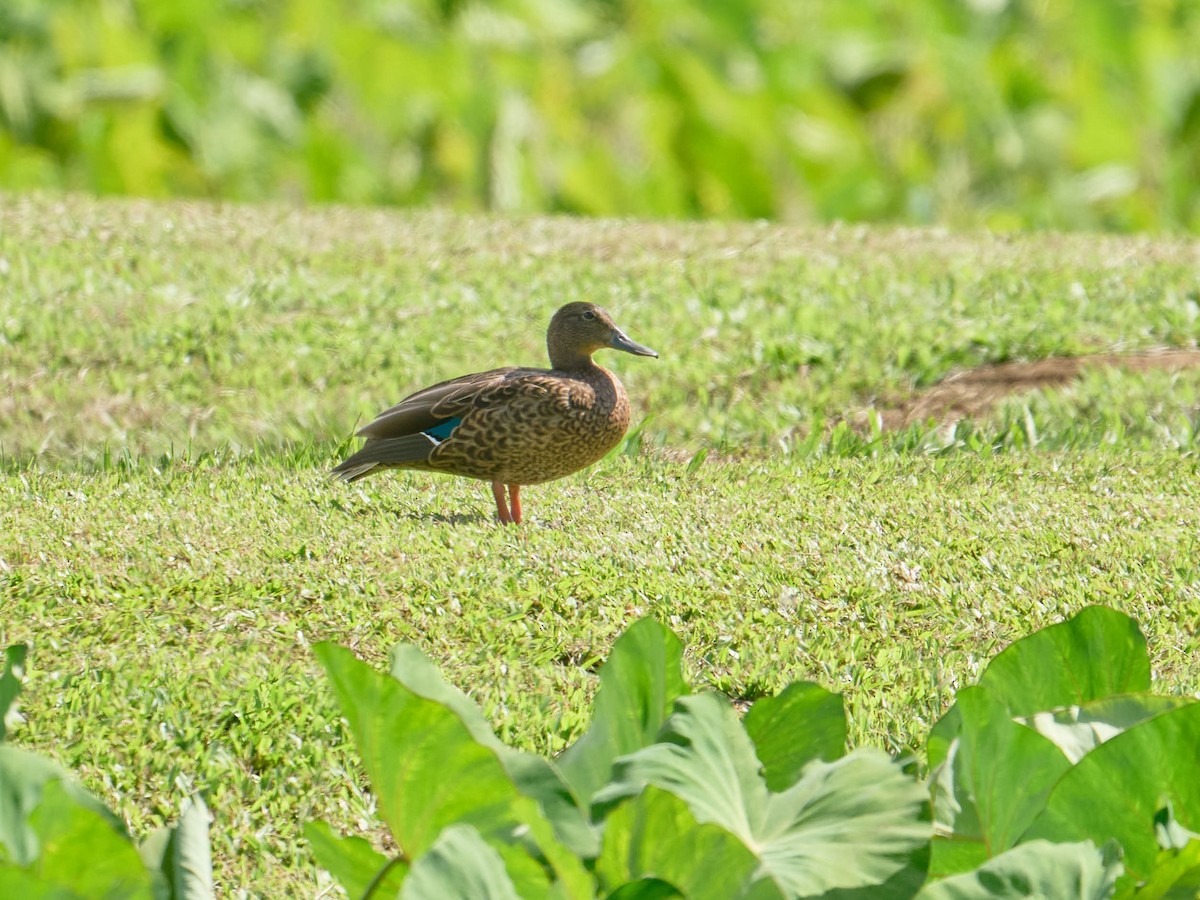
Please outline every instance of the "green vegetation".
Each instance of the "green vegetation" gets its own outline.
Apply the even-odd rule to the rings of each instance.
[[[355,898],[372,894],[469,900],[486,884],[489,896],[764,898],[879,896],[890,900],[1053,897],[1057,900],[1189,896],[1200,883],[1200,836],[1175,820],[1172,804],[1195,810],[1200,790],[1194,750],[1200,740],[1200,702],[1150,693],[1150,666],[1144,639],[1132,619],[1103,607],[1089,607],[1074,618],[1013,644],[988,665],[977,686],[964,688],[930,735],[933,816],[926,787],[898,761],[875,749],[847,749],[842,699],[813,683],[795,682],[774,697],[757,698],[741,723],[726,699],[712,692],[692,693],[681,673],[682,647],[672,633],[650,619],[635,623],[616,643],[600,674],[595,713],[587,732],[553,760],[514,750],[497,741],[477,707],[410,645],[395,648],[390,676],[376,672],[344,649],[326,643],[316,648],[352,730],[396,848],[388,859],[358,838],[338,839],[320,824],[308,829],[319,858]]]
[[[651,615],[682,638],[686,681],[749,702],[803,679],[843,693],[849,745],[925,755],[931,726],[1000,648],[1093,602],[1113,606],[1143,623],[1159,692],[1179,697],[1200,692],[1200,458],[1196,456],[1197,374],[1098,369],[1070,386],[1015,397],[953,433],[926,422],[876,436],[860,414],[894,405],[962,366],[1067,353],[1196,345],[1198,304],[1195,243],[1084,237],[1015,238],[842,228],[828,231],[748,225],[659,225],[134,202],[36,196],[5,198],[0,218],[0,644],[32,645],[23,712],[7,740],[71,769],[139,835],[177,818],[183,801],[199,792],[211,810],[217,892],[308,896],[328,887],[302,829],[312,819],[389,851],[376,800],[312,647],[320,640],[347,646],[377,669],[397,642],[414,643],[477,704],[506,745],[549,757],[585,731],[598,665],[633,619]],[[325,478],[355,424],[417,386],[490,364],[541,362],[546,319],[562,301],[598,299],[663,358],[635,366],[610,353],[645,425],[620,451],[582,475],[529,490],[525,529],[497,529],[482,485],[410,473],[345,488]]]
[[[1026,3],[989,0],[806,2],[661,0],[651,5],[603,0],[413,0],[406,2],[300,0],[7,0],[0,9],[0,184],[7,188],[64,187],[110,193],[450,205],[456,208],[650,216],[903,221],[964,226],[1200,230],[1200,6],[1192,0]]]
[[[411,900],[559,897],[681,898],[881,896],[922,900],[1046,897],[1100,900],[1190,896],[1200,884],[1200,836],[1175,817],[1174,808],[1195,809],[1200,797],[1194,750],[1200,740],[1200,702],[1153,693],[1145,639],[1131,618],[1097,605],[1011,645],[988,665],[977,686],[964,688],[929,735],[929,781],[916,778],[910,761],[869,747],[846,751],[847,724],[842,698],[811,682],[793,682],[777,695],[756,698],[741,721],[726,699],[711,691],[694,693],[682,676],[683,648],[676,636],[650,618],[635,623],[615,643],[600,672],[594,715],[585,733],[551,760],[498,741],[480,709],[411,644],[394,648],[389,677],[330,642],[315,647],[358,748],[393,848],[382,854],[361,836],[339,836],[321,821],[304,827],[317,858],[352,897],[397,896]],[[4,745],[0,733],[0,791],[13,800],[0,809],[0,887],[23,896],[113,896],[202,900],[213,897],[204,805],[189,804],[178,827],[156,831],[136,853],[119,821],[50,762]],[[1,682],[0,719],[14,698],[26,648],[15,646]]]
[[[14,715],[27,649],[23,644],[7,648],[5,669],[0,679],[0,795],[5,800],[0,806],[0,889],[5,897],[78,899],[115,896],[136,900],[209,900],[213,897],[207,809],[198,797],[187,802],[177,825],[155,829],[139,846],[132,842],[122,822],[97,799],[79,786],[65,770],[43,757],[5,744],[5,719]]]
[[[490,852],[498,864],[487,877],[499,897],[565,896],[586,900],[614,895],[671,896],[672,892],[649,893],[649,880],[663,880],[690,897],[819,896],[825,889],[904,884],[910,897],[923,878],[929,843],[928,796],[921,786],[880,750],[845,751],[845,723],[838,699],[812,684],[757,703],[744,731],[729,703],[713,693],[690,695],[681,673],[682,647],[671,632],[646,619],[618,639],[601,673],[595,716],[587,732],[553,762],[499,744],[477,708],[410,647],[397,647],[389,677],[356,660],[351,652],[328,644],[317,648],[352,731],[399,854],[391,873],[397,882],[426,881],[451,827],[484,851],[448,858],[441,866],[447,887],[440,896],[470,897],[466,886]],[[369,884],[389,863],[385,856],[367,859],[317,826],[311,830],[321,859],[332,871],[353,872],[355,885]],[[778,730],[802,734],[807,724],[814,730],[804,740],[781,747]],[[440,791],[427,790],[430,771],[439,771]],[[766,765],[762,776],[755,746],[760,740]],[[760,880],[776,891],[749,891]],[[857,836],[856,853],[847,852],[849,836]]]

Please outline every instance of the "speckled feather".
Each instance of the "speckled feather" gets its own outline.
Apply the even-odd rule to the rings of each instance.
[[[357,433],[368,439],[363,448],[336,467],[333,473],[350,482],[385,468],[421,469],[508,484],[529,485],[556,479],[580,470],[600,459],[621,440],[630,422],[630,405],[620,380],[591,360],[591,353],[605,345],[641,355],[657,355],[625,337],[600,307],[576,302],[558,311],[547,334],[552,370],[509,367],[459,377],[421,390],[384,412]],[[445,437],[445,423],[460,420]],[[604,340],[597,338],[599,326],[605,327]]]

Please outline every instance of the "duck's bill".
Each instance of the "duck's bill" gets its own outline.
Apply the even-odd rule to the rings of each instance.
[[[609,344],[611,348],[637,355],[657,358],[659,354],[653,350],[628,338],[624,333],[619,330],[615,330]]]

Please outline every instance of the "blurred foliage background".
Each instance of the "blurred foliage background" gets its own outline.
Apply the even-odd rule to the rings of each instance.
[[[715,0],[3,0],[0,4],[0,188],[71,188],[106,194],[448,205],[456,208],[661,217],[757,217],[795,221],[884,220],[971,226],[1200,231],[1200,0]]]

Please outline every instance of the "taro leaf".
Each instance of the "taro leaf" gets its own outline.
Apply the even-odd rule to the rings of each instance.
[[[1025,840],[1039,837],[1057,841],[1104,840],[1115,837],[1124,849],[1126,870],[1140,881],[1150,877],[1159,849],[1156,831],[1156,816],[1165,798],[1189,818],[1181,823],[1192,830],[1200,826],[1200,768],[1197,761],[1197,749],[1200,745],[1200,703],[1191,703],[1143,722],[1095,748],[1066,773],[1049,796],[1044,809],[1025,835]]]
[[[1155,831],[1156,841],[1160,848],[1167,850],[1179,850],[1184,849],[1190,844],[1196,841],[1200,841],[1200,835],[1184,826],[1179,822],[1174,813],[1174,806],[1168,798],[1163,807],[1158,810],[1155,815]]]
[[[458,822],[476,825],[485,834],[507,840],[520,823],[512,808],[516,790],[493,751],[476,742],[455,713],[439,703],[416,696],[406,686],[358,661],[350,650],[323,643],[315,651],[325,667],[342,712],[350,724],[361,757],[378,802],[379,813],[390,828],[403,854],[415,859],[430,848],[443,828]]]
[[[182,805],[179,819],[175,825],[156,829],[139,845],[139,852],[145,864],[153,871],[159,872],[168,886],[170,900],[210,900],[215,896],[213,884],[211,850],[208,831],[209,811],[202,798],[196,794]]]
[[[504,864],[508,876],[518,895],[526,900],[540,900],[552,898],[556,900],[564,896],[558,884],[552,889],[546,869],[521,845],[495,844],[494,848],[499,854]],[[586,886],[575,885],[574,897],[592,899],[595,894],[594,879],[585,873]]]
[[[1083,609],[1071,619],[1042,629],[1012,644],[993,659],[979,680],[979,685],[988,689],[1005,704],[1012,716],[1026,716],[1052,709],[1084,704],[1118,694],[1146,692],[1150,687],[1150,667],[1145,640],[1135,621],[1127,615],[1103,606],[1092,606]]]
[[[1158,853],[1153,870],[1148,878],[1138,889],[1134,895],[1139,900],[1193,900],[1200,895],[1200,840],[1193,840],[1181,849],[1162,850]]]
[[[552,828],[534,800],[521,794],[493,749],[475,740],[470,731],[452,708],[418,695],[396,679],[375,670],[356,659],[351,651],[323,642],[314,648],[327,672],[343,715],[347,718],[378,803],[379,814],[388,825],[402,852],[413,860],[429,849],[443,829],[456,823],[475,826],[486,839],[500,843],[531,842],[555,870],[568,897],[590,895],[592,880],[578,859],[555,839]]]
[[[389,859],[374,849],[366,839],[356,836],[338,837],[326,822],[314,821],[305,824],[304,833],[312,848],[318,864],[334,876],[350,898],[360,898],[389,864]],[[376,890],[379,897],[396,897],[409,866],[401,863],[391,867]]]
[[[558,769],[584,804],[589,804],[598,790],[608,783],[615,759],[652,744],[678,698],[691,692],[682,676],[682,644],[674,634],[653,619],[644,618],[631,625],[615,643],[600,673],[592,720],[588,730],[555,759]]]
[[[1010,645],[993,659],[979,680],[979,686],[989,690],[1007,708],[1009,715],[1027,717],[1041,712],[1087,703],[1114,695],[1149,691],[1150,670],[1145,641],[1134,620],[1105,606],[1090,606],[1064,622],[1040,630]],[[927,759],[931,770],[942,764],[961,726],[961,715],[956,702],[932,728],[927,745]]]
[[[608,895],[606,900],[683,900],[684,896],[680,891],[668,882],[655,878],[643,878],[636,881],[628,882]]]
[[[1193,900],[1200,895],[1200,835],[1182,825],[1174,816],[1173,804],[1169,802],[1155,814],[1156,840],[1160,848],[1155,861],[1154,868],[1149,877],[1136,891],[1130,890],[1129,895],[1141,900]]]
[[[599,853],[599,836],[587,820],[587,816],[554,766],[543,757],[511,748],[498,739],[478,706],[463,693],[444,679],[437,667],[412,645],[397,645],[392,652],[391,675],[415,694],[441,704],[455,713],[476,742],[494,751],[521,793],[536,800],[554,827],[556,836],[578,856],[592,859]]]
[[[39,838],[28,819],[41,800],[44,787],[49,783],[61,781],[62,787],[72,798],[76,804],[83,806],[105,819],[115,828],[123,829],[123,823],[97,799],[69,778],[69,773],[50,759],[6,745],[0,745],[0,859],[8,859],[20,866],[30,865],[39,854]]]
[[[47,883],[31,872],[13,867],[0,860],[0,897],[24,900],[86,900],[78,894],[66,888]]]
[[[447,828],[426,852],[414,861],[399,893],[399,900],[522,900],[509,876],[502,858],[495,848],[489,845],[474,827],[459,824]]]
[[[1113,841],[1098,849],[1090,842],[1059,844],[1038,840],[1020,845],[989,860],[976,870],[927,884],[917,896],[917,900],[1012,900],[1052,898],[1056,900],[1104,900],[1113,896],[1115,883],[1122,871],[1119,848]]]
[[[759,765],[753,746],[730,706],[713,693],[679,699],[658,743],[617,761],[614,781],[596,796],[594,812],[600,812],[654,784],[682,799],[698,822],[719,824],[758,855],[761,876],[772,880],[783,895],[818,896],[842,888],[837,897],[911,896],[924,878],[930,832],[926,792],[884,753],[861,748],[831,763],[810,761],[795,784],[783,793],[771,793],[758,773]]]
[[[985,856],[999,854],[1015,845],[1043,808],[1051,790],[1071,765],[1068,759],[1050,740],[1010,718],[1003,705],[984,689],[978,686],[961,689],[956,702],[961,721],[960,732],[949,754],[935,774],[932,784],[934,815],[939,834],[953,834],[953,842],[934,841],[932,871],[938,875],[955,874],[973,867]],[[982,849],[970,852],[966,843],[977,842]]]
[[[674,794],[649,785],[642,793],[613,810],[605,820],[604,846],[597,864],[597,873],[610,888],[628,882],[641,883],[648,879],[659,879],[678,890],[676,894],[694,900],[729,900],[749,896],[748,892],[757,880],[759,884],[754,896],[779,898],[783,896],[770,880],[760,879],[758,858],[737,836],[715,823],[699,823],[685,802]]]
[[[1147,694],[1134,694],[1109,697],[1080,706],[1038,713],[1016,719],[1055,743],[1073,764],[1101,743],[1146,720],[1192,701],[1185,698]]]
[[[961,730],[962,720],[961,712],[956,701],[935,723],[931,729],[926,744],[926,757],[929,770],[936,775],[936,771],[945,763]]]
[[[799,776],[804,764],[815,759],[831,761],[844,755],[847,735],[846,720],[841,696],[810,682],[793,682],[776,696],[757,699],[743,719],[746,732],[754,743],[768,788],[773,791],[779,791],[791,786]]]
[[[29,817],[29,824],[37,839],[39,852],[29,870],[45,888],[53,887],[62,890],[62,895],[80,898],[103,897],[119,897],[133,900],[154,900],[153,874],[147,869],[122,824],[111,816],[100,813],[90,803],[81,803],[68,784],[55,778],[42,786],[40,801]],[[55,892],[42,889],[43,896],[61,896]],[[3,896],[27,896],[7,894]]]
[[[11,645],[5,651],[6,662],[4,671],[0,678],[0,742],[4,742],[6,735],[6,720],[11,710],[15,708],[15,701],[21,689],[21,679],[24,674],[24,666],[27,649],[25,644]]]
[[[30,865],[37,856],[39,849],[36,836],[28,823],[28,817],[39,802],[44,785],[51,780],[66,777],[66,770],[47,758],[8,746],[0,745],[0,859],[8,859],[21,866]]]

